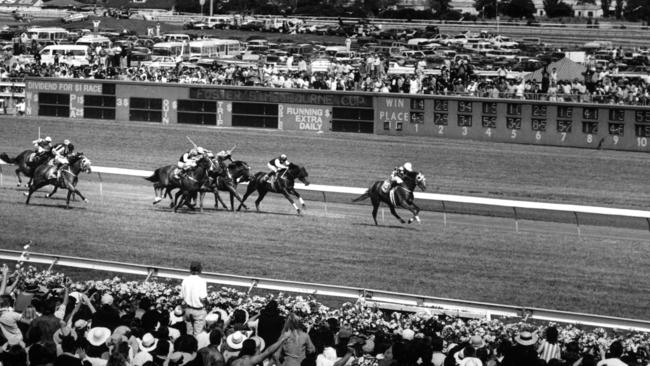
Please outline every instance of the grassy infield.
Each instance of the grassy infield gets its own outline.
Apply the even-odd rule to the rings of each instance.
[[[579,238],[560,224],[542,224],[537,232],[513,233],[511,220],[470,218],[473,223],[442,228],[439,213],[422,213],[423,226],[400,226],[388,216],[382,227],[372,226],[368,207],[330,202],[327,217],[320,202],[307,201],[311,209],[301,218],[296,218],[287,202],[271,196],[261,204],[267,214],[214,212],[176,215],[151,205],[152,189],[141,179],[104,176],[104,205],[99,200],[96,176],[84,176],[80,186],[93,202],[87,206],[77,202],[70,212],[56,208],[63,201],[48,201],[38,195],[33,206],[25,207],[5,169],[5,185],[0,188],[0,240],[5,248],[15,248],[26,239],[36,240],[35,251],[182,267],[191,259],[201,259],[210,271],[376,288],[438,296],[644,318],[648,318],[647,297],[648,241],[617,237],[618,232],[601,229],[610,236]],[[68,137],[99,166],[150,169],[174,162],[188,145],[185,135],[213,150],[238,145],[234,158],[246,160],[258,171],[272,155],[285,151],[293,161],[307,165],[312,183],[366,187],[373,181],[385,177],[393,166],[409,159],[427,175],[430,191],[436,192],[644,208],[650,203],[650,193],[646,190],[650,164],[646,154],[431,139],[414,139],[338,134],[319,135],[259,130],[232,130],[89,122],[48,122],[7,118],[0,121],[0,151],[17,152],[29,146],[40,125],[43,134],[52,135],[56,140]]]

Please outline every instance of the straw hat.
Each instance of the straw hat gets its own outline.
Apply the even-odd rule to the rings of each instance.
[[[227,346],[234,350],[238,350],[242,348],[244,340],[246,340],[246,336],[240,331],[236,331],[228,336],[226,339]]]
[[[111,335],[111,331],[107,328],[103,327],[97,327],[90,329],[86,335],[86,338],[91,345],[96,346],[100,346],[106,343],[108,339],[109,339]]]
[[[158,342],[158,339],[154,338],[152,334],[151,333],[147,333],[141,338],[143,339],[137,339],[137,342],[139,347],[142,351],[149,352],[153,351],[157,346]]]
[[[524,346],[528,346],[536,344],[538,340],[538,338],[537,334],[529,332],[530,331],[522,331],[515,337],[515,341],[519,344]]]

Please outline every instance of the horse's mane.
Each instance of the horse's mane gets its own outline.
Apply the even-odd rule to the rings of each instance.
[[[229,169],[233,169],[247,165],[247,163],[243,161],[239,160],[231,162],[228,166]]]

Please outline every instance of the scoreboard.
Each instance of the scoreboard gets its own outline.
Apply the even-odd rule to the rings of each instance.
[[[327,91],[148,83],[110,80],[88,80],[41,78],[27,78],[26,83],[26,114],[32,116],[111,120],[118,123],[135,122],[206,125],[224,127],[246,127],[327,133],[334,132],[371,133],[384,135],[432,137],[607,149],[642,151],[650,151],[650,107],[576,103],[445,96]]]

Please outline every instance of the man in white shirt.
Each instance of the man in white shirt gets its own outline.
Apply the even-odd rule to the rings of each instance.
[[[205,308],[207,301],[207,284],[205,280],[199,276],[202,270],[202,266],[200,262],[192,262],[190,265],[190,276],[184,279],[182,283],[181,293],[185,306],[185,320],[187,327],[187,334],[192,335],[196,337],[203,329],[205,325],[205,320],[207,313]]]
[[[627,366],[627,363],[624,363],[620,358],[623,353],[623,344],[619,341],[615,341],[610,345],[608,354],[606,354],[603,344],[599,344],[600,351],[602,360],[597,363],[597,366]]]

